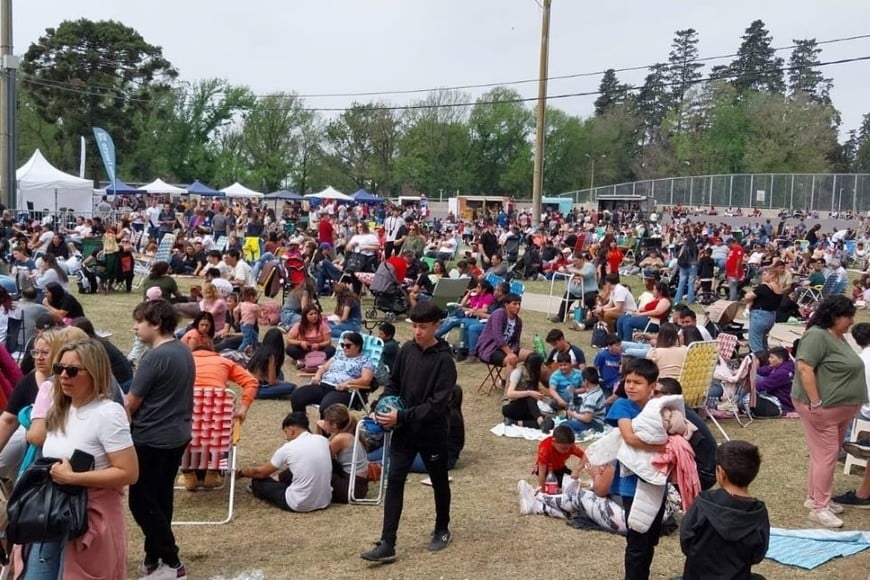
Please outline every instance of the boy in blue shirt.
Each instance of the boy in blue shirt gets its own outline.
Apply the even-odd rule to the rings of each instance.
[[[627,398],[619,398],[612,405],[606,417],[606,423],[619,429],[625,444],[638,449],[655,452],[664,452],[665,445],[651,445],[644,442],[634,433],[631,420],[638,415],[653,395],[658,375],[658,369],[655,363],[649,359],[636,358],[628,361],[625,366],[624,386]],[[624,579],[629,580],[648,580],[655,548],[659,540],[664,512],[665,498],[663,494],[660,503],[660,507],[649,529],[642,534],[628,527],[624,560]],[[637,487],[637,476],[633,474],[624,476],[620,475],[621,467],[617,464],[611,488],[611,495],[621,497],[625,512],[626,521],[629,521],[633,502]]]
[[[601,381],[601,386],[607,396],[610,396],[614,391],[621,377],[620,370],[622,355],[622,342],[617,334],[609,334],[605,343],[605,348],[601,349],[596,355],[594,361],[594,366],[598,371]]]
[[[574,398],[581,386],[583,379],[581,372],[572,366],[571,358],[568,352],[561,352],[556,357],[556,361],[558,365],[558,370],[551,374],[549,381],[549,392],[554,401],[555,405],[561,410],[566,410],[573,404]]]
[[[580,434],[590,430],[598,432],[603,431],[605,419],[605,397],[600,385],[598,371],[593,367],[588,367],[582,371],[583,383],[581,389],[585,392],[579,405],[568,410],[566,423],[575,433]]]

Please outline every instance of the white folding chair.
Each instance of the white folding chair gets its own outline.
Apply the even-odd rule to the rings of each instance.
[[[355,493],[356,477],[349,477],[348,494],[349,503],[360,505],[379,505],[384,497],[387,485],[387,478],[389,467],[390,445],[391,443],[392,431],[386,431],[384,437],[381,474],[378,482],[377,495],[373,498],[367,497],[357,499]],[[351,465],[356,465],[359,453],[365,453],[365,449],[358,445],[354,445],[352,456]],[[358,440],[361,436],[364,429],[364,421],[359,421],[356,429],[355,438]]]
[[[870,432],[870,421],[857,418],[853,421],[853,426],[849,437],[849,441],[856,441],[861,430]],[[867,469],[867,459],[858,458],[851,454],[847,453],[845,461],[844,474],[849,475],[853,466],[860,466]]]
[[[227,514],[223,520],[174,521],[171,525],[200,525],[225,524],[232,521],[234,508],[236,477],[237,447],[240,435],[240,423],[234,416],[235,412],[236,396],[232,390],[222,387],[212,388],[195,387],[194,392],[194,407],[192,423],[192,439],[184,453],[180,470],[210,470],[219,471],[224,474],[224,484],[218,489],[229,488]]]

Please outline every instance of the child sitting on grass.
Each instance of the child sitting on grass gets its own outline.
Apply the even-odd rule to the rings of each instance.
[[[573,405],[574,400],[583,382],[583,377],[580,371],[572,366],[571,357],[568,352],[561,352],[556,357],[556,361],[558,365],[558,370],[550,375],[549,382],[549,394],[558,410],[566,410]]]
[[[580,390],[583,391],[581,402],[576,407],[572,406],[567,412],[567,421],[565,422],[575,433],[580,434],[590,430],[597,432],[603,432],[605,416],[605,396],[600,384],[599,372],[593,367],[587,367],[582,372],[583,383]]]
[[[716,453],[716,475],[719,488],[703,491],[696,499],[681,522],[680,539],[681,548],[686,557],[683,575],[684,580],[712,578],[760,578],[751,572],[751,565],[761,562],[767,552],[770,532],[770,525],[765,503],[751,496],[748,488],[757,475],[761,464],[761,457],[757,447],[745,441],[733,440],[719,446]]]
[[[543,490],[548,471],[552,471],[561,488],[563,476],[569,475],[576,480],[586,463],[586,457],[584,452],[575,442],[574,432],[565,425],[558,425],[553,430],[553,434],[541,441],[538,446],[536,463],[533,472],[537,477],[538,490]],[[581,461],[578,467],[572,472],[566,465],[567,461],[573,455]]]

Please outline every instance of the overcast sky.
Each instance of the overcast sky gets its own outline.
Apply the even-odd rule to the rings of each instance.
[[[224,0],[151,0],[147,2],[112,0],[14,0],[14,51],[19,55],[47,29],[68,18],[115,19],[137,30],[149,42],[162,47],[165,56],[178,68],[184,81],[217,76],[249,86],[258,94],[293,90],[301,94],[387,91],[513,81],[536,78],[538,70],[541,10],[535,0],[253,0],[231,2]],[[794,38],[834,39],[870,33],[870,2],[859,0],[615,0],[594,2],[587,0],[553,0],[551,32],[550,77],[625,67],[643,66],[666,60],[675,30],[693,27],[699,32],[701,57],[734,54],[745,29],[753,19],[762,19],[773,34],[775,47],[791,45]],[[858,126],[863,114],[870,112],[865,81],[870,77],[870,61],[824,67],[823,74],[834,79],[833,102],[843,114],[843,132]],[[870,38],[823,46],[822,61],[870,55]],[[550,81],[550,95],[596,90],[600,76]],[[590,115],[594,96],[554,100],[552,104],[573,114]],[[344,107],[373,97],[306,98],[310,107]],[[422,94],[378,96],[395,104],[406,104]],[[619,79],[640,85],[646,72],[621,73]],[[524,97],[536,96],[535,83],[515,85]],[[473,98],[487,89],[470,89]],[[779,52],[787,60],[789,51]]]

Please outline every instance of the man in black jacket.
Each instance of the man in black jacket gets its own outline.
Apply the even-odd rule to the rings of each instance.
[[[456,367],[448,343],[434,336],[441,319],[441,309],[429,301],[416,304],[410,311],[410,318],[413,323],[413,339],[401,347],[384,394],[400,396],[407,407],[376,414],[376,421],[384,427],[393,430],[390,448],[389,469],[381,539],[374,548],[360,555],[367,561],[385,563],[394,561],[396,537],[402,510],[406,477],[417,453],[421,456],[431,479],[435,502],[436,517],[435,528],[428,546],[429,551],[437,551],[446,548],[452,538],[449,529],[451,494],[448,478],[449,399],[457,378]]]

